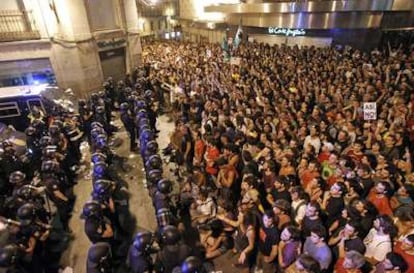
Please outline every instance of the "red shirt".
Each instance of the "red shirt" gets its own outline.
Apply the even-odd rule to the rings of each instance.
[[[402,250],[401,246],[402,244],[401,242],[397,242],[394,248],[394,252],[400,254],[404,259],[407,263],[408,264],[408,268],[406,272],[414,272],[414,254],[409,254]]]
[[[220,151],[215,147],[208,147],[206,151],[206,156],[210,162],[209,164],[207,161],[206,170],[206,171],[208,174],[215,175],[218,173],[218,169],[215,167],[214,166],[214,161],[215,161],[219,158],[220,154]]]
[[[380,215],[381,214],[385,214],[392,217],[394,215],[393,214],[388,197],[384,195],[384,196],[379,198],[376,193],[375,190],[375,188],[373,188],[370,192],[368,196],[368,201],[370,201],[377,209]]]
[[[339,258],[336,263],[335,266],[335,272],[338,273],[348,273],[348,270],[343,267],[343,264],[344,258]],[[361,273],[361,270],[359,269],[355,270],[357,271],[352,271],[356,273]]]

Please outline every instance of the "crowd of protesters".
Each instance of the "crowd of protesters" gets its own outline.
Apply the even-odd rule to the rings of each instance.
[[[182,42],[152,42],[144,46],[142,67],[118,83],[108,79],[101,92],[92,94],[89,100],[79,100],[78,114],[58,108],[45,113],[35,107],[30,115],[30,126],[26,129],[27,145],[24,157],[18,157],[11,142],[3,141],[0,163],[1,223],[0,266],[9,268],[9,272],[58,272],[60,256],[73,236],[68,225],[75,199],[73,191],[82,161],[80,146],[82,140],[88,141],[92,154],[93,167],[91,200],[83,206],[82,216],[85,220],[85,232],[92,244],[88,254],[87,272],[211,272],[220,256],[232,254],[233,272],[414,272],[414,175],[412,171],[414,130],[413,47],[386,48],[365,53],[346,46],[328,48],[273,46],[254,43],[241,44],[227,52],[219,45]],[[134,221],[129,209],[128,185],[117,173],[128,171],[124,159],[110,150],[109,139],[117,129],[111,123],[116,108],[130,139],[130,151],[140,153],[144,162],[148,191],[153,201],[158,227],[157,233],[138,232],[132,241]],[[162,151],[177,167],[178,194],[173,196],[174,182],[166,178],[156,138],[162,127],[156,128],[157,115],[167,111],[175,123],[170,144]],[[364,102],[376,102],[377,116],[372,120],[364,120]],[[198,237],[190,243],[193,233]]]
[[[414,176],[412,172],[414,129],[413,61],[414,55],[413,47],[386,48],[369,52],[363,52],[347,46],[329,48],[273,46],[255,43],[242,44],[231,50],[232,60],[227,62],[220,45],[180,42],[155,42],[145,45],[143,54],[144,64],[153,89],[159,96],[160,107],[170,112],[176,125],[169,146],[163,151],[179,166],[178,179],[180,192],[177,204],[182,215],[188,212],[192,228],[196,228],[200,234],[199,244],[205,248],[205,258],[210,261],[228,252],[232,252],[236,258],[233,264],[235,272],[367,272],[414,272]],[[377,116],[372,120],[364,119],[364,104],[368,102],[376,102]]]

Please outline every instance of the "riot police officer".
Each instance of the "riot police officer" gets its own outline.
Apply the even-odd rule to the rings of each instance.
[[[123,124],[129,135],[130,139],[130,151],[134,152],[137,150],[136,139],[136,129],[133,116],[130,110],[129,109],[129,104],[127,103],[122,103],[120,106],[121,117],[120,117]]]
[[[21,262],[21,260],[24,255],[24,250],[16,244],[8,244],[0,248],[0,267],[4,268],[8,268],[6,272],[7,273],[26,273],[30,272],[28,268],[24,266]]]
[[[131,272],[132,273],[148,273],[152,272],[153,268],[153,263],[152,259],[150,255],[152,250],[152,234],[149,232],[138,232],[135,236],[133,243],[129,250],[128,258],[128,262]]]
[[[112,225],[109,219],[103,215],[102,208],[100,203],[96,201],[89,201],[84,205],[82,214],[85,219],[85,232],[87,236],[92,243],[102,242],[106,242],[111,243],[113,240],[114,234],[113,230]]]
[[[112,260],[111,245],[105,242],[98,242],[91,246],[88,251],[87,268],[87,273],[112,273],[113,271]]]
[[[191,256],[187,258],[186,258],[184,262],[182,263],[181,268],[181,273],[202,273],[206,272],[203,267],[202,260],[195,256]]]
[[[182,263],[185,259],[191,255],[191,248],[184,243],[180,242],[181,236],[178,229],[174,226],[165,226],[161,231],[161,240],[162,248],[158,253],[156,259],[155,265],[155,269],[157,272],[170,273],[177,267],[180,267]]]

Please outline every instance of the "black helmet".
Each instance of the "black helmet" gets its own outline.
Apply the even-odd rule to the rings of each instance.
[[[103,127],[102,123],[95,121],[91,123],[91,128],[103,128]]]
[[[162,193],[164,194],[168,194],[171,193],[172,189],[172,184],[170,180],[166,179],[161,179],[157,184],[157,190]]]
[[[97,216],[97,217],[101,216],[102,212],[102,208],[100,203],[96,201],[88,201],[88,202],[84,204],[82,214],[84,217],[88,218],[93,216]]]
[[[51,135],[53,135],[58,134],[60,129],[59,128],[57,125],[51,124],[53,125],[50,125],[48,130]]]
[[[91,96],[91,100],[95,100],[98,99],[98,94],[96,93],[92,93]]]
[[[25,132],[26,136],[32,136],[36,134],[36,128],[32,126],[30,126],[26,128]]]
[[[129,104],[126,102],[122,103],[121,102],[120,109],[122,111],[127,111],[129,107]]]
[[[93,245],[92,245],[88,251],[87,268],[87,272],[110,272],[112,266],[111,265],[111,261],[112,257],[111,248],[110,244],[105,242],[98,242]]]
[[[42,172],[53,172],[58,170],[59,168],[59,163],[53,160],[47,160],[42,162],[41,169]]]
[[[106,162],[107,157],[104,153],[96,152],[91,155],[91,161],[95,164],[99,162]]]
[[[101,178],[105,175],[107,167],[107,164],[104,162],[100,161],[96,163],[95,163],[93,167],[93,176],[97,178]]]
[[[146,146],[146,151],[148,155],[153,155],[157,153],[158,149],[158,145],[156,141],[154,140],[152,140],[148,142]]]
[[[100,180],[96,180],[93,184],[93,193],[98,196],[108,196],[111,194],[113,182],[109,180],[99,179]]]
[[[52,144],[52,138],[49,136],[45,136],[41,137],[41,138],[39,142],[40,146],[45,147]]]
[[[158,181],[162,179],[162,171],[158,169],[154,169],[150,171],[149,170],[148,176],[148,180],[149,184],[154,185],[155,185],[159,182]]]
[[[172,220],[173,220],[171,211],[167,208],[160,208],[162,209],[158,209],[156,215],[158,226],[161,227],[161,228],[172,224]]]
[[[104,134],[99,134],[98,136],[97,134],[95,141],[95,145],[101,148],[105,147],[107,143],[107,136]]]
[[[9,182],[12,184],[18,184],[25,180],[26,176],[23,172],[19,171],[15,171],[11,173],[9,177]]]
[[[85,105],[87,104],[85,99],[79,99],[78,101],[78,105],[81,107],[87,106]]]
[[[144,96],[147,98],[148,98],[152,97],[153,93],[152,90],[148,89],[144,92]]]
[[[180,240],[181,239],[181,235],[177,227],[171,225],[167,225],[161,229],[161,235],[162,243],[166,245],[173,245],[177,244]]]
[[[101,134],[105,134],[105,132],[103,128],[99,127],[96,127],[92,129],[91,132],[91,136],[93,140],[96,140],[97,136]]]
[[[161,169],[162,167],[162,160],[160,156],[156,154],[155,155],[151,155],[148,159],[145,165],[145,166],[147,169],[148,170],[157,169]],[[151,140],[150,142],[152,142]]]
[[[152,233],[145,231],[143,232],[139,232],[135,235],[133,243],[134,248],[138,251],[141,252],[146,252],[150,249],[152,242]]]
[[[194,256],[189,256],[191,257],[186,258],[184,262],[182,263],[181,270],[182,273],[201,273],[202,267],[202,262],[199,258]]]
[[[13,244],[9,244],[0,248],[0,267],[9,267],[15,265],[19,251],[19,247],[17,245]]]
[[[101,114],[105,113],[105,109],[104,106],[98,106],[95,108],[95,112],[99,114]]]
[[[36,209],[33,203],[26,203],[19,208],[17,212],[17,217],[21,224],[21,225],[26,226],[30,225],[34,219],[36,215]]]
[[[38,196],[38,192],[37,191],[33,186],[29,185],[23,185],[22,187],[18,189],[16,193],[17,197],[18,197],[24,200],[29,201],[27,200],[32,200],[33,198]]]

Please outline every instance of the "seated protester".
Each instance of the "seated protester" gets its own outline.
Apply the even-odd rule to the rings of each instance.
[[[334,270],[334,273],[362,273],[364,272],[360,269],[365,265],[366,262],[364,256],[359,252],[353,250],[349,251],[348,251],[344,254],[345,256],[337,260]]]
[[[278,229],[275,225],[274,215],[272,211],[268,210],[264,214],[262,218],[261,225],[259,230],[258,247],[259,252],[257,256],[256,265],[258,269],[263,271],[263,273],[274,273],[276,269],[277,260],[276,259],[278,252],[279,233]]]
[[[364,255],[366,248],[361,238],[358,237],[358,234],[360,227],[359,223],[357,221],[349,220],[339,233],[336,235],[331,236],[328,242],[329,245],[334,247],[333,250],[334,256],[338,258],[343,258],[346,252],[351,251],[356,251]]]
[[[321,270],[328,270],[332,261],[332,254],[330,249],[325,241],[326,235],[327,237],[326,230],[322,225],[313,227],[310,231],[311,235],[306,238],[303,249],[304,253],[309,255],[319,262]]]
[[[290,267],[295,261],[299,255],[301,251],[301,247],[302,247],[300,230],[294,226],[287,226],[281,231],[280,241],[278,245],[278,266],[282,271]]]
[[[194,225],[201,224],[205,223],[216,216],[217,208],[215,203],[212,197],[208,196],[208,191],[204,190],[201,190],[198,197],[193,204],[191,209],[190,212],[192,222]]]
[[[267,197],[268,202],[270,203],[273,207],[276,200],[283,199],[289,202],[291,202],[290,198],[291,200],[290,194],[288,190],[288,179],[285,178],[287,177],[281,176],[276,177],[276,178],[273,183],[273,187],[270,193]]]
[[[407,206],[414,207],[414,202],[412,198],[414,191],[414,186],[409,184],[404,184],[400,186],[400,187],[394,194],[391,198],[390,201],[391,208],[394,210],[401,206]]]
[[[224,199],[228,199],[232,200],[233,198],[233,190],[232,192],[233,187],[238,175],[237,176],[237,171],[235,167],[227,162],[227,160],[223,156],[216,161],[216,166],[218,166],[219,170],[216,181],[215,180],[216,186],[219,190],[219,198]]]
[[[260,202],[259,197],[259,193],[255,186],[257,186],[256,179],[252,174],[245,174],[243,178],[241,185],[241,203],[245,204],[252,203],[261,211],[263,211]]]
[[[212,259],[222,255],[228,251],[232,246],[231,242],[232,242],[231,238],[226,234],[222,221],[216,219],[212,221],[209,225],[210,229],[206,234],[200,234],[200,241],[206,251],[205,255],[206,259]]]
[[[407,272],[408,273],[412,273],[409,271],[407,271],[408,267],[407,263],[401,255],[393,252],[388,252],[390,253],[387,253],[384,260],[376,265],[374,271],[372,272],[377,273],[403,273]]]
[[[298,258],[285,272],[286,273],[295,273],[299,272],[304,273],[320,273],[321,271],[320,265],[317,260],[315,260],[312,256],[305,254],[301,254]]]
[[[414,272],[414,234],[411,234],[404,238],[401,242],[397,242],[394,247],[394,252],[402,256],[407,263],[408,267],[407,271],[405,272]]]
[[[292,220],[293,223],[298,226],[301,226],[306,213],[306,206],[308,202],[309,198],[309,197],[304,191],[301,186],[295,186],[290,189],[290,191],[292,202],[291,204],[292,208],[291,212]]]
[[[289,202],[283,199],[279,199],[274,203],[273,210],[274,215],[277,220],[277,226],[280,231],[283,227],[284,227],[289,224],[291,224],[290,211],[291,213],[291,207]]]
[[[302,226],[302,236],[305,238],[309,236],[310,236],[310,231],[313,227],[323,225],[322,218],[321,220],[320,213],[320,206],[318,202],[313,201],[309,203],[308,203],[306,207],[306,211]]]
[[[379,214],[384,214],[390,216],[394,215],[393,214],[387,193],[390,191],[390,187],[389,183],[381,181],[380,181],[375,184],[375,186],[371,191],[368,196],[367,200],[371,202],[376,208],[377,209]]]
[[[241,224],[239,226],[235,240],[235,245],[237,250],[240,254],[238,258],[237,262],[234,266],[242,269],[238,272],[246,273],[250,272],[250,271],[254,265],[257,251],[256,239],[257,231],[257,219],[255,214],[249,211],[244,214]]]
[[[372,265],[375,265],[385,259],[386,254],[392,251],[392,239],[396,234],[396,230],[390,217],[386,215],[379,215],[374,221],[373,227],[365,238],[364,241],[366,248],[365,256]]]
[[[326,225],[329,226],[337,219],[340,218],[342,210],[343,210],[345,205],[343,197],[345,193],[346,189],[344,184],[340,182],[337,182],[331,186],[330,191],[325,194],[322,203],[321,208],[325,211],[327,218]]]

